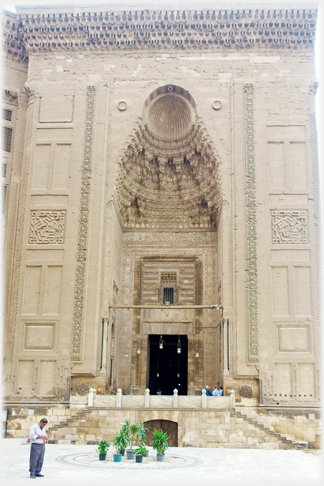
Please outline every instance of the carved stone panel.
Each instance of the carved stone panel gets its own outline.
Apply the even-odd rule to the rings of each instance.
[[[64,242],[65,225],[66,211],[50,210],[52,211],[37,210],[31,211],[31,220],[29,234],[29,244],[63,244]]]
[[[271,211],[272,229],[272,244],[308,244],[307,219],[306,211],[302,211],[298,210],[294,211],[281,210],[283,211]]]

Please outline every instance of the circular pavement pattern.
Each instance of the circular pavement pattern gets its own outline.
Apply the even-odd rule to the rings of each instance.
[[[121,463],[115,463],[113,460],[113,455],[107,455],[106,461],[99,461],[97,453],[90,452],[92,453],[83,453],[62,455],[56,458],[56,461],[63,464],[80,467],[85,467],[117,469],[137,469],[141,468],[150,469],[168,469],[186,467],[196,467],[204,463],[203,461],[194,457],[173,455],[169,454],[166,455],[164,462],[157,462],[155,454],[144,458],[141,464],[135,462],[135,460],[129,460],[124,456]]]

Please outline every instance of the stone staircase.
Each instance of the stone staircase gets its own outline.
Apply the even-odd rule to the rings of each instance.
[[[283,435],[272,430],[264,424],[257,421],[243,414],[239,411],[233,411],[230,416],[241,418],[246,422],[266,432],[268,436],[275,437],[281,442],[280,449],[307,449],[307,444],[303,443],[297,443]]]
[[[85,408],[78,412],[70,414],[71,416],[57,423],[52,425],[46,429],[47,433],[57,438],[49,439],[48,443],[53,444],[60,442],[61,443],[65,443],[72,444],[76,443],[76,440],[63,438],[59,438],[56,436],[60,435],[67,436],[64,432],[66,431],[62,430],[63,434],[54,434],[62,429],[70,428],[76,421],[77,423],[83,420],[87,414],[91,413],[92,409],[90,408]]]

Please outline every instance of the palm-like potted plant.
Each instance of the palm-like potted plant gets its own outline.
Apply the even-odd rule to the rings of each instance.
[[[116,451],[116,454],[114,454],[114,462],[121,462],[122,456],[121,450],[125,450],[129,442],[128,437],[125,432],[126,431],[120,430],[119,434],[115,436],[114,442],[114,446]]]
[[[163,432],[162,428],[161,430],[154,429],[153,434],[153,439],[152,443],[153,447],[157,452],[157,461],[164,461],[164,456],[165,450],[167,450],[169,446],[168,445],[168,441],[169,437],[168,437],[166,432]]]
[[[135,458],[137,463],[142,463],[143,457],[145,457],[146,453],[146,447],[142,445],[140,445],[135,449],[134,454],[135,452]]]
[[[149,429],[145,427],[145,426],[144,422],[139,422],[139,431],[138,436],[140,444],[144,447],[146,446],[147,442],[147,434],[149,431]],[[147,448],[146,451],[145,457],[147,457],[149,455],[149,451]]]
[[[107,452],[110,446],[110,443],[103,439],[99,441],[96,451],[99,453],[99,460],[105,460]]]
[[[124,457],[125,450],[128,445],[129,445],[130,441],[130,428],[131,424],[129,420],[126,419],[123,424],[121,424],[122,426],[119,432],[127,437],[127,443],[125,447],[121,451],[121,453]]]
[[[139,424],[135,423],[129,426],[129,433],[130,449],[127,449],[127,459],[133,459],[134,457],[134,450],[132,449],[134,441],[138,440],[139,436],[139,431],[140,429]]]

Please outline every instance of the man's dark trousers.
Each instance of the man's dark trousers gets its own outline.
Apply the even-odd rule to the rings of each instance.
[[[30,457],[30,470],[29,468],[30,475],[34,476],[40,473],[41,471],[44,459],[45,449],[45,444],[41,444],[33,443],[31,444]]]

